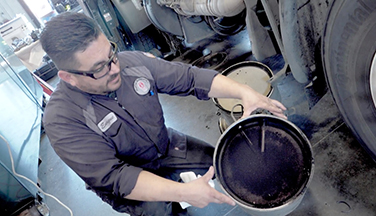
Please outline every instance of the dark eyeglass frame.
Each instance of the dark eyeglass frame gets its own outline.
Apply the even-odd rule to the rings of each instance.
[[[118,48],[117,44],[111,41],[110,42],[110,43],[113,49],[112,50],[113,54],[110,56],[109,60],[104,63],[101,67],[93,71],[88,71],[70,70],[64,70],[67,71],[67,72],[79,75],[86,76],[90,77],[96,80],[105,77],[111,71],[111,67],[112,63],[116,64],[118,60],[117,56]],[[95,74],[101,72],[107,65],[108,70],[105,74],[99,77],[94,77]]]

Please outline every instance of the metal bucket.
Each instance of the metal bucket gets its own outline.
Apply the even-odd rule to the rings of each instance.
[[[275,93],[276,89],[272,87],[269,81],[273,76],[271,69],[265,65],[259,62],[253,61],[245,61],[233,65],[224,70],[221,74],[238,82],[249,86],[253,88],[254,90],[267,97],[271,97],[273,93]],[[212,98],[216,106],[219,107],[222,118],[219,119],[219,126],[221,133],[234,121],[230,114],[232,114],[236,119],[241,117],[242,113],[240,106],[235,105],[242,104],[240,99],[216,98]]]
[[[201,57],[193,62],[192,65],[195,66],[202,68],[211,69],[216,70],[217,69],[224,64],[227,60],[227,53],[223,52],[216,52],[218,53],[209,54]]]
[[[309,141],[299,128],[288,121],[275,116],[262,114],[257,114],[238,120],[226,129],[219,139],[215,149],[214,162],[216,177],[224,191],[246,212],[254,216],[280,216],[289,214],[299,205],[303,197],[312,178],[314,169],[314,162],[312,154],[312,149]]]

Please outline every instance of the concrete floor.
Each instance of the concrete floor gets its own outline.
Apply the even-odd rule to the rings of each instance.
[[[315,163],[313,179],[300,205],[289,215],[296,216],[307,215],[316,216],[338,216],[342,215],[363,216],[371,216],[376,215],[376,198],[375,194],[376,186],[376,164],[365,152],[354,138],[342,119],[329,91],[325,92],[318,97],[312,97],[316,92],[295,81],[289,72],[281,80],[278,84],[279,95],[271,96],[281,100],[284,105],[290,109],[288,119],[300,128],[309,139],[313,149]],[[56,196],[73,211],[74,216],[127,215],[117,213],[93,193],[85,189],[84,182],[59,159],[52,149],[47,138],[43,136],[41,140],[40,151],[41,164],[39,168],[39,174],[40,184],[43,190]],[[167,126],[172,127],[189,135],[195,136],[208,142],[215,146],[220,135],[218,126],[219,110],[212,101],[199,101],[192,97],[181,98],[162,95],[160,99],[164,109]],[[229,38],[223,42],[219,40],[204,46],[214,52],[221,51],[228,53],[228,61],[218,68],[219,72],[233,63],[245,60],[253,60],[247,35],[242,33]],[[233,216],[248,215],[238,206],[233,207],[225,204],[212,204],[202,209],[191,207],[187,208],[191,216],[213,216],[222,215]],[[50,209],[50,215],[57,216],[67,216],[69,212],[48,196],[45,200]],[[275,72],[281,67],[281,58],[277,56],[264,62]],[[56,85],[57,78],[50,81],[51,85]],[[180,59],[180,60],[191,63],[191,59]],[[326,85],[318,84],[320,88],[324,89]],[[221,191],[220,187],[216,181],[216,188]],[[199,46],[199,52],[203,46]]]

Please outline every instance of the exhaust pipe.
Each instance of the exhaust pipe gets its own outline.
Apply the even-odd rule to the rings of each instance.
[[[201,15],[208,16],[227,17],[231,17],[237,15],[245,9],[245,3],[241,0],[157,0],[157,3],[171,8],[175,10],[179,14],[186,16]]]

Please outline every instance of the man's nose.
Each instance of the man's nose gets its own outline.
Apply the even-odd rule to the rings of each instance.
[[[120,63],[118,66],[118,63],[117,65],[118,61],[117,62],[116,64],[114,61],[111,61],[111,65],[110,74],[115,74],[120,72]]]

